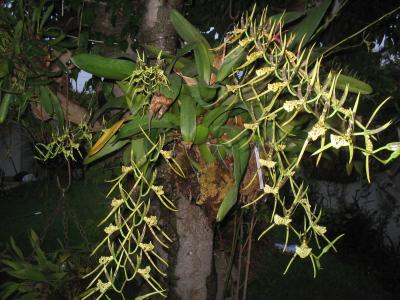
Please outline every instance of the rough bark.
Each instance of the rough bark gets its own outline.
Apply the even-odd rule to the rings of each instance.
[[[139,40],[140,44],[149,44],[160,48],[169,53],[175,53],[177,42],[177,37],[174,29],[169,20],[169,13],[171,9],[175,9],[179,10],[183,4],[183,0],[147,0],[146,5],[146,10],[142,20],[142,23],[139,34]]]
[[[170,171],[168,167],[162,165],[158,168],[159,182],[163,185],[170,198],[175,200],[178,211],[174,212],[168,211],[155,201],[150,213],[160,216],[160,222],[170,237],[174,240],[174,244],[166,251],[160,248],[156,251],[163,257],[168,257],[169,269],[165,270],[162,266],[158,266],[169,275],[167,280],[159,279],[168,285],[168,299],[198,300],[215,299],[215,284],[210,284],[213,272],[213,245],[214,233],[213,228],[202,208],[196,205],[187,192],[191,185],[197,185],[197,174],[187,175],[186,180],[177,185],[177,179]],[[145,13],[141,16],[142,20],[138,37],[139,44],[150,44],[173,54],[176,50],[178,40],[174,29],[169,20],[170,9],[181,9],[184,0],[145,0]],[[119,20],[115,27],[110,24],[110,16],[103,5],[99,5],[95,24],[96,30],[106,35],[119,35],[119,30],[125,24],[126,20]],[[114,52],[106,50],[107,54],[113,56]],[[192,172],[192,168],[188,167],[187,173]]]
[[[213,228],[202,208],[196,205],[187,192],[191,185],[197,185],[197,178],[194,173],[193,180],[187,179],[179,184],[175,182],[174,176],[161,177],[162,185],[170,185],[171,198],[176,200],[178,211],[164,216],[174,232],[175,242],[174,251],[169,251],[168,258],[170,264],[169,277],[169,290],[168,299],[184,299],[199,300],[214,299],[214,290],[208,281],[213,272],[213,243],[214,233]],[[147,0],[146,5],[146,10],[143,16],[138,39],[140,44],[150,44],[170,53],[175,53],[177,44],[177,37],[174,29],[169,20],[170,9],[180,10],[183,0]],[[187,170],[192,169],[188,166]]]
[[[163,185],[168,196],[173,199],[178,210],[175,212],[168,211],[161,205],[157,205],[157,201],[152,203],[152,214],[157,214],[160,218],[164,229],[173,240],[173,243],[168,251],[161,252],[164,249],[157,249],[163,257],[168,257],[169,269],[164,271],[168,273],[168,279],[164,283],[168,288],[168,299],[189,299],[198,300],[215,299],[215,280],[213,280],[213,247],[214,233],[213,226],[206,214],[203,208],[194,203],[192,196],[199,194],[199,184],[197,175],[191,167],[187,159],[182,146],[178,144],[176,150],[178,155],[177,158],[186,175],[185,179],[178,177],[166,164],[162,164],[158,169],[158,176],[159,184]]]
[[[175,291],[180,299],[208,299],[207,280],[212,272],[213,234],[213,230],[209,223],[205,214],[201,208],[195,205],[182,196],[178,201],[178,212],[175,214],[177,219],[176,224],[177,235],[179,239],[179,246],[175,269],[175,275],[178,279],[176,285]]]

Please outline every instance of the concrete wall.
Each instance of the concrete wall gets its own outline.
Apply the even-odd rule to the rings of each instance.
[[[4,172],[6,176],[14,176],[17,172],[25,171],[33,173],[35,170],[35,162],[33,158],[32,150],[27,133],[22,127],[16,124],[11,124],[7,125],[0,125],[0,167]]]

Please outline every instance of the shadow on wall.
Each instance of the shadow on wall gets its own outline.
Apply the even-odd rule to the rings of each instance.
[[[19,125],[13,123],[0,126],[0,172],[1,182],[22,181],[24,177],[26,181],[28,178],[33,179],[33,174],[37,173],[37,165],[33,156],[32,145],[27,132]]]
[[[325,181],[317,181],[312,183],[312,197],[325,208],[330,209],[339,209],[351,205],[356,204],[364,213],[373,217],[377,224],[385,219],[385,226],[383,229],[386,234],[384,242],[388,246],[393,245],[399,248],[400,241],[400,171],[392,176],[387,171],[375,174],[371,185],[364,181],[353,182],[348,184]]]

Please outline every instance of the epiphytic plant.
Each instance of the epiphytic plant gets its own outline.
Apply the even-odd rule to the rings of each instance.
[[[277,226],[286,229],[285,249],[291,234],[298,238],[298,245],[285,273],[295,258],[310,259],[315,274],[320,266],[319,258],[332,248],[340,236],[330,241],[326,235],[327,229],[320,224],[321,210],[313,207],[307,195],[307,188],[297,173],[305,156],[315,156],[317,165],[328,149],[348,150],[350,164],[357,150],[366,157],[366,170],[369,179],[368,161],[372,157],[386,163],[400,154],[399,143],[392,143],[374,151],[373,143],[379,133],[390,125],[390,121],[381,126],[372,125],[373,120],[385,101],[374,110],[369,121],[365,124],[357,118],[357,110],[362,94],[372,92],[369,85],[335,71],[324,73],[321,68],[322,58],[314,47],[306,47],[332,1],[323,1],[321,5],[310,10],[299,25],[290,28],[290,23],[301,18],[302,14],[290,13],[270,17],[265,9],[257,19],[254,12],[244,15],[235,29],[227,35],[223,43],[213,49],[199,32],[178,12],[172,10],[171,21],[179,35],[186,43],[176,56],[164,55],[153,48],[148,48],[164,60],[165,64],[147,65],[142,57],[137,63],[87,54],[78,54],[71,59],[75,65],[98,76],[114,79],[125,93],[125,105],[121,106],[120,118],[106,130],[89,152],[86,163],[90,163],[118,150],[124,149],[124,164],[109,193],[118,195],[111,202],[111,211],[101,224],[109,224],[104,229],[106,236],[93,252],[106,251],[106,255],[100,257],[98,267],[89,275],[93,277],[85,298],[95,293],[100,298],[112,290],[123,295],[125,284],[140,275],[154,291],[141,297],[156,295],[166,296],[165,289],[156,279],[167,274],[158,266],[168,263],[157,252],[157,247],[167,247],[171,240],[158,224],[158,219],[149,213],[151,199],[157,199],[170,210],[175,210],[174,201],[167,196],[162,185],[156,185],[157,161],[164,160],[178,176],[186,177],[172,149],[195,149],[202,163],[209,164],[228,158],[232,163],[228,165],[232,180],[215,216],[217,222],[222,221],[234,206],[245,210],[273,204],[267,227],[260,237]],[[376,154],[383,150],[393,151],[389,160],[380,159]],[[183,55],[193,51],[193,60]],[[294,222],[299,215],[302,222]],[[289,29],[287,34],[281,28]]]

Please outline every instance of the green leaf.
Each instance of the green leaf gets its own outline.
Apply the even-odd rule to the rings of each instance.
[[[226,55],[222,64],[217,74],[217,81],[219,82],[225,79],[228,75],[232,74],[235,69],[243,63],[246,57],[247,51],[246,53],[246,48],[239,45],[231,51]]]
[[[20,263],[15,260],[6,259],[2,259],[1,261],[0,259],[1,264],[6,266],[10,268],[15,270],[19,270],[19,269],[23,268],[23,264]]]
[[[3,124],[5,121],[7,117],[9,109],[9,107],[12,101],[14,100],[15,96],[14,94],[6,93],[3,97],[0,104],[0,124]]]
[[[14,40],[13,38],[14,48],[15,54],[19,55],[21,52],[21,43],[23,27],[23,21],[21,20],[19,20],[16,25],[14,31]]]
[[[187,89],[189,92],[198,104],[203,107],[207,107],[209,105],[208,101],[209,101],[215,97],[216,93],[216,88],[200,83],[200,84],[193,85],[189,86],[184,86],[186,91]]]
[[[47,9],[43,15],[40,22],[39,29],[41,30],[53,11],[54,7],[54,4],[51,4]]]
[[[13,282],[8,282],[0,287],[1,289],[1,293],[0,295],[2,300],[5,299],[9,299],[9,297],[17,291],[18,291],[21,285],[21,284]]]
[[[79,68],[87,72],[99,77],[104,77],[109,79],[118,80],[122,80],[128,77],[136,68],[136,64],[128,60],[109,58],[104,57],[99,55],[91,54],[77,54],[71,58],[71,61]]]
[[[202,80],[208,85],[211,77],[212,54],[209,50],[210,46],[206,39],[202,35],[201,33],[176,10],[171,10],[170,17],[171,22],[180,37],[188,43],[194,43],[194,52],[195,60],[199,77]]]
[[[217,137],[218,135],[219,137],[221,127],[225,124],[229,117],[229,114],[230,110],[227,110],[227,105],[226,107],[225,105],[224,110],[220,115],[219,113],[218,117],[213,120],[209,127],[209,130],[212,135]]]
[[[56,95],[49,89],[49,94],[53,109],[56,117],[58,121],[58,124],[60,128],[63,127],[64,123],[64,114],[60,101]]]
[[[246,171],[248,163],[250,156],[250,149],[249,144],[243,144],[246,142],[246,138],[242,138],[238,143],[233,144],[232,148],[232,152],[234,161],[234,173],[235,183],[239,185]]]
[[[305,15],[305,13],[304,12],[290,11],[288,12],[283,12],[285,13],[281,14],[282,13],[273,15],[270,17],[271,22],[278,22],[280,19],[281,21],[282,26],[283,26],[297,20]]]
[[[337,89],[345,90],[345,89],[348,84],[348,91],[350,92],[364,94],[371,94],[373,91],[372,87],[368,84],[364,82],[353,77],[347,76],[348,75],[339,74],[336,84]]]
[[[117,137],[113,136],[104,146],[104,147],[95,154],[91,156],[87,156],[84,160],[83,164],[89,164],[112,153],[120,149],[130,142],[129,140],[117,141]]]
[[[127,108],[127,105],[125,100],[124,97],[119,97],[109,96],[111,97],[107,97],[107,101],[102,107],[95,111],[93,116],[92,121],[96,121],[98,118],[108,110],[113,109],[123,109]]]
[[[222,116],[224,116],[225,121],[227,120],[229,111],[229,106],[223,105],[221,105],[210,111],[204,116],[202,124],[207,127],[210,127],[216,120]],[[221,122],[224,123],[226,122]]]
[[[40,102],[44,109],[48,114],[52,116],[54,113],[58,121],[60,127],[63,127],[64,123],[64,113],[59,100],[57,96],[50,90],[48,86],[39,86]]]
[[[160,86],[160,93],[173,101],[177,98],[181,90],[182,85],[182,81],[181,77],[176,75],[177,74],[171,74],[166,77],[168,77],[169,83],[168,87],[164,86]]]
[[[81,33],[80,31],[78,42],[78,47],[77,51],[79,52],[83,52],[88,48],[89,38],[89,32],[87,31],[82,31]],[[75,53],[77,53],[76,51]]]
[[[209,146],[208,145],[204,143],[205,144],[200,144],[198,147],[200,152],[201,158],[207,163],[211,163],[215,161],[215,157],[214,156],[210,150]]]
[[[50,98],[49,89],[47,86],[39,86],[40,103],[46,112],[50,115],[52,115],[54,111],[52,101]]]
[[[197,124],[195,136],[193,143],[196,144],[202,144],[206,142],[208,137],[209,132],[208,127],[204,126],[203,124],[199,124],[198,126]]]
[[[46,281],[46,276],[40,271],[36,269],[32,266],[28,267],[30,268],[26,268],[18,270],[8,270],[7,273],[11,276],[20,279],[24,280],[39,281]]]
[[[247,169],[248,162],[250,157],[250,148],[248,144],[245,144],[247,137],[244,137],[232,146],[232,151],[234,162],[234,174],[235,182],[233,187],[229,191],[225,197],[218,211],[216,221],[218,222],[222,221],[231,208],[236,204],[240,186],[243,177]],[[232,138],[237,132],[236,128],[230,127],[232,128],[228,128],[228,135]]]
[[[161,58],[168,62],[170,64],[167,68],[167,70],[172,70],[172,68],[174,68],[179,71],[182,71],[189,67],[191,68],[191,67],[194,62],[190,59],[184,57],[180,57],[177,61],[175,56],[170,54],[164,51],[160,48],[150,45],[143,45],[143,48],[148,52],[153,55],[157,57],[161,51]],[[187,74],[186,72],[183,73]]]
[[[194,50],[194,52],[195,60],[199,77],[202,80],[207,84],[209,84],[211,75],[211,63],[212,63],[209,52],[208,48],[202,44],[198,44]]]
[[[13,237],[10,237],[10,244],[12,248],[15,253],[20,259],[24,259],[23,253],[22,253],[21,249],[17,246],[15,241]]]
[[[133,159],[138,167],[141,167],[147,160],[146,153],[148,152],[149,148],[149,143],[147,139],[145,138],[142,138],[138,139],[132,140],[130,149],[131,159]]]
[[[238,189],[236,185],[233,185],[227,193],[220,206],[217,215],[216,220],[217,222],[221,222],[234,205],[236,204],[238,195]]]
[[[217,92],[217,88],[213,86],[209,86],[204,84],[200,82],[197,86],[199,91],[199,93],[203,101],[208,102],[213,99],[216,96]]]
[[[179,98],[181,105],[180,117],[181,131],[182,137],[185,142],[193,142],[195,138],[196,130],[196,103],[194,99],[188,95],[182,94]]]
[[[293,47],[297,47],[303,38],[302,46],[305,46],[311,38],[321,22],[331,4],[332,0],[323,0],[321,4],[307,11],[306,16],[302,21],[293,27],[289,30],[289,34],[296,34],[291,45]]]
[[[29,292],[23,295],[18,297],[18,300],[35,300],[39,299],[39,293],[35,292]]]
[[[194,50],[194,45],[195,47],[196,43],[187,43],[184,47],[177,50],[175,56],[172,56],[172,60],[171,60],[169,65],[166,69],[166,73],[168,74],[172,72],[174,67],[178,67],[178,62],[181,58],[184,55]]]
[[[158,129],[156,128],[164,129],[178,128],[180,121],[176,114],[170,112],[166,112],[160,119],[150,119],[146,116],[137,116],[133,117],[128,121],[125,124],[119,131],[118,135],[118,139],[122,139],[141,133],[142,129],[144,130],[151,129]]]
[[[6,60],[0,60],[0,78],[2,78],[6,76],[7,74],[8,76],[9,70],[9,64],[8,60],[4,59]]]

